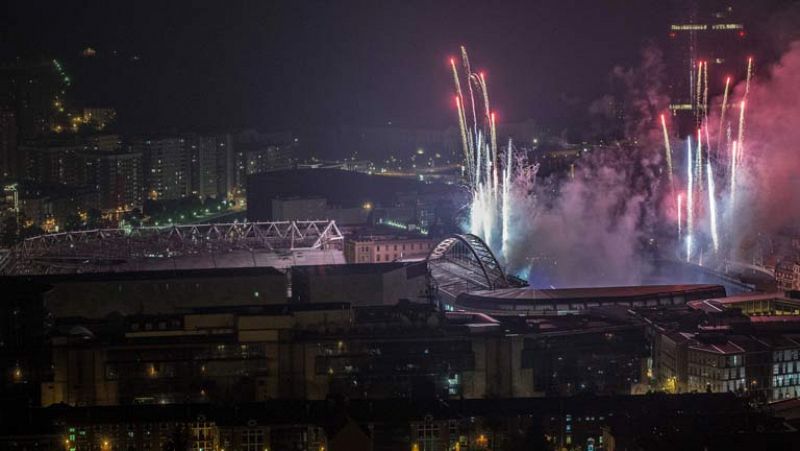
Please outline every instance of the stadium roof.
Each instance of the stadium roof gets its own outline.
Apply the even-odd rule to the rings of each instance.
[[[536,289],[529,287],[510,288],[493,290],[475,291],[468,293],[468,295],[480,298],[516,301],[552,301],[589,300],[651,297],[661,295],[665,296],[669,295],[691,293],[699,293],[722,288],[717,285],[648,285],[643,286],[601,287],[542,289]]]

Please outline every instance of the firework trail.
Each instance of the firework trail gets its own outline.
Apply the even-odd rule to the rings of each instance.
[[[490,128],[491,158],[492,166],[491,164],[493,186],[492,188],[496,198],[499,190],[497,190],[498,184],[498,180],[497,163],[498,159],[497,148],[497,141],[496,130],[495,113],[492,112],[490,115]]]
[[[707,62],[703,62],[703,81],[704,85],[703,96],[703,118],[704,122],[708,122],[708,66]]]
[[[512,159],[513,149],[512,142],[509,138],[508,146],[506,150],[506,161],[503,168],[502,185],[501,225],[502,245],[502,255],[509,255],[509,240],[510,212],[511,207],[510,202]]]
[[[738,141],[737,158],[737,164],[739,163],[743,155],[744,145],[745,117],[745,108],[746,102],[749,96],[750,88],[753,72],[753,57],[748,58],[744,97],[740,105],[739,127],[737,141]]]
[[[678,238],[680,241],[682,234],[682,221],[683,195],[678,193],[677,198],[677,208],[678,230]]]
[[[719,240],[716,203],[716,195],[711,162],[706,163],[707,173],[707,177],[709,204],[710,227],[713,247],[715,252],[719,252]]]
[[[468,54],[466,50],[465,46],[461,46],[462,63],[467,77],[468,91],[470,96],[470,100],[472,109],[473,123],[477,125],[477,116],[476,112],[474,94],[472,80],[473,74],[471,70]],[[476,134],[476,142],[477,140],[477,126],[475,130]]]
[[[721,152],[724,146],[722,144],[723,129],[725,128],[725,114],[727,110],[729,91],[731,79],[729,75],[726,79],[722,102],[721,109],[719,124],[719,134],[717,144],[718,148],[718,152]]]
[[[454,82],[456,90],[456,94],[458,98],[463,100],[463,96],[456,64],[454,58],[450,58],[450,64],[452,69],[452,73],[454,78]]]
[[[731,148],[731,156],[730,179],[730,208],[732,212],[735,210],[735,205],[737,186],[737,175],[738,161],[740,157],[740,147],[737,141],[733,140]]]
[[[746,99],[749,94],[751,81],[753,73],[753,59],[751,56],[749,59],[748,57],[747,67],[747,71],[745,89],[745,97]]]
[[[665,150],[667,166],[670,184],[672,187],[673,183],[673,175],[672,154],[669,137],[668,131],[664,114],[661,114],[661,120],[662,126],[665,145]]]
[[[488,91],[485,79],[485,74],[482,72],[476,76],[477,80],[481,90],[483,97],[485,109],[485,115],[487,118],[490,117],[490,106],[489,102]]]
[[[698,63],[696,90],[694,105],[695,103],[695,117],[696,123],[699,127],[702,117],[701,110],[702,112],[702,103],[701,99],[702,87],[702,75],[703,63],[702,61]]]
[[[740,104],[740,109],[739,124],[738,135],[737,140],[739,148],[737,152],[737,165],[741,157],[743,152],[744,146],[744,139],[745,117],[745,100],[742,100]]]
[[[693,156],[691,136],[687,137],[687,203],[686,250],[686,260],[689,261],[691,260],[693,244],[694,201],[694,197],[693,193],[694,189],[694,173],[692,165],[693,163]]]
[[[695,152],[695,167],[694,165],[695,173],[694,180],[698,191],[702,191],[702,179],[703,173],[702,169],[703,159],[702,134],[702,129],[698,127],[697,134],[697,146]]]
[[[471,180],[473,179],[473,163],[474,157],[471,152],[472,147],[469,143],[467,133],[462,102],[460,97],[456,95],[457,112],[458,114],[459,126],[461,137],[464,154],[465,166],[467,174],[467,178]]]

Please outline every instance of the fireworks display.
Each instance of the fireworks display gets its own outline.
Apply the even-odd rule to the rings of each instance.
[[[461,72],[455,58],[449,59],[454,81],[455,96],[461,140],[464,156],[464,168],[467,184],[471,197],[468,231],[480,237],[494,249],[499,249],[501,259],[507,252],[512,206],[511,185],[514,166],[513,147],[510,140],[506,148],[504,158],[498,153],[495,113],[491,110],[485,74],[473,72],[469,62],[469,58],[466,48],[461,46]],[[463,89],[464,83],[468,89]]]
[[[692,71],[692,90],[695,127],[689,135],[679,137],[671,131],[673,113],[649,115],[650,130],[660,129],[655,141],[641,140],[654,151],[589,154],[570,164],[568,177],[562,179],[548,178],[536,182],[537,166],[527,164],[524,153],[515,154],[511,142],[503,149],[498,149],[496,113],[491,109],[485,73],[473,72],[466,49],[462,47],[459,58],[450,59],[455,91],[455,101],[464,160],[463,167],[465,185],[470,195],[469,212],[464,229],[482,238],[496,253],[509,272],[525,277],[534,277],[532,270],[554,273],[565,268],[578,268],[563,279],[571,281],[575,271],[594,283],[610,283],[606,272],[600,271],[599,282],[584,273],[592,261],[583,252],[580,258],[572,256],[584,246],[598,254],[597,261],[612,260],[623,269],[614,273],[615,280],[636,280],[624,272],[636,269],[638,258],[637,239],[655,237],[677,243],[675,258],[699,265],[722,265],[740,259],[738,243],[747,233],[737,227],[750,212],[751,159],[746,158],[747,103],[753,77],[753,59],[746,60],[746,75],[737,91],[735,79],[728,76],[717,80],[705,61],[700,61]],[[668,216],[677,233],[669,232],[667,237],[639,220],[658,221]],[[648,176],[649,157],[641,157],[656,151],[661,155],[658,169]],[[711,101],[709,92],[718,89],[721,94],[718,103]],[[633,182],[630,177],[640,170],[643,179]],[[596,244],[608,241],[608,247],[598,251]],[[558,269],[532,266],[552,264]],[[551,283],[550,275],[538,282]],[[676,152],[682,144],[684,152]]]
[[[721,250],[732,251],[729,247],[722,246],[721,241],[733,233],[734,227],[726,227],[725,221],[735,221],[737,215],[736,192],[740,189],[737,179],[743,161],[746,104],[753,72],[753,61],[751,57],[747,62],[747,73],[743,97],[738,104],[738,123],[732,124],[728,114],[731,77],[726,77],[719,118],[713,122],[708,113],[708,68],[705,62],[698,63],[695,105],[695,116],[698,126],[694,147],[692,135],[686,137],[686,149],[685,206],[683,202],[683,193],[678,193],[672,188],[678,209],[677,235],[681,241],[685,261],[698,263],[705,251],[711,251],[718,261],[733,257],[729,255],[720,255]],[[661,118],[667,156],[666,160],[670,178],[672,182],[672,157],[666,120],[663,115]],[[718,130],[716,141],[711,140],[709,130],[716,126]],[[735,128],[737,137],[731,140],[731,131]],[[681,223],[684,215],[686,219],[685,226]],[[724,183],[717,183],[725,177]]]

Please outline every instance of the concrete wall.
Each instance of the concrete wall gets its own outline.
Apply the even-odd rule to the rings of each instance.
[[[355,306],[380,305],[393,305],[403,298],[415,302],[427,302],[424,298],[427,286],[426,277],[422,274],[409,278],[407,267],[398,266],[394,269],[385,269],[379,264],[373,265],[349,265],[353,272],[344,267],[329,271],[321,268],[292,268],[292,285],[293,301],[303,303],[348,302]]]
[[[197,277],[147,279],[146,272],[141,279],[78,281],[60,281],[52,283],[53,289],[45,294],[45,306],[55,317],[73,317],[102,318],[113,312],[118,312],[124,315],[139,314],[167,314],[186,311],[198,307],[216,307],[220,306],[277,304],[286,302],[286,280],[284,275],[276,272],[250,275],[218,277]]]
[[[474,370],[463,373],[462,392],[465,399],[531,397],[535,396],[533,381],[533,368],[522,368],[522,351],[524,347],[524,336],[489,335],[472,337],[472,347],[475,358]]]

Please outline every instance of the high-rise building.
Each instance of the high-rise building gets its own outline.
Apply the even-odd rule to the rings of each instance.
[[[47,140],[27,143],[20,147],[20,152],[25,156],[26,170],[26,178],[42,184],[53,185],[83,186],[82,170],[79,155],[85,149],[82,144],[67,140]]]
[[[233,152],[233,185],[240,194],[246,188],[248,176],[276,170],[288,169],[294,166],[296,158],[297,142],[290,132],[278,133],[260,133],[254,130],[246,130],[237,134],[235,138],[235,152]]]
[[[178,199],[189,195],[190,184],[188,158],[185,138],[175,137],[165,137],[140,140],[132,144],[132,151],[142,153],[144,172],[144,184],[147,198],[157,200]]]
[[[141,207],[143,187],[142,178],[142,154],[138,152],[106,152],[90,150],[81,154],[83,173],[83,179],[86,185],[95,187],[99,195],[99,205],[102,210],[128,211],[132,209]]]
[[[118,135],[98,135],[82,140],[66,138],[34,141],[30,141],[20,148],[21,154],[25,156],[26,169],[25,178],[38,184],[54,187],[59,186],[87,189],[96,192],[99,197],[97,204],[102,210],[118,210],[127,211],[141,206],[143,189],[142,156],[141,152],[132,152],[120,150],[120,141]]]
[[[225,134],[217,137],[217,146],[218,148],[216,161],[217,165],[217,180],[218,192],[220,197],[232,197],[236,189],[236,173],[235,146],[233,136],[229,134]]]
[[[202,198],[211,197],[216,197],[217,193],[216,151],[217,151],[216,141],[214,137],[199,136],[190,138],[188,146],[189,147],[190,179],[190,190],[192,195]]]
[[[21,164],[19,157],[17,143],[17,127],[16,116],[13,111],[0,109],[0,178],[5,179],[15,179],[20,176]]]
[[[188,148],[189,152],[191,195],[203,198],[211,197],[216,198],[224,198],[234,191],[234,160],[232,139],[228,134],[218,136],[200,136],[188,138],[189,142]]]
[[[670,42],[667,61],[669,77],[670,108],[678,123],[678,133],[682,136],[687,135],[697,128],[703,115],[703,97],[711,99],[723,93],[726,78],[730,76],[732,84],[743,79],[746,74],[750,45],[746,24],[739,10],[732,1],[708,0],[673,0],[673,19],[669,26],[668,34]],[[706,69],[701,69],[701,63],[707,63]],[[707,70],[707,85],[704,77]]]
[[[87,149],[97,151],[110,152],[120,150],[122,147],[122,142],[120,136],[117,134],[94,134],[86,137],[86,145]]]

